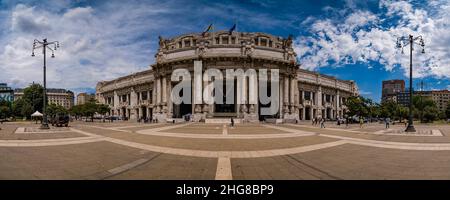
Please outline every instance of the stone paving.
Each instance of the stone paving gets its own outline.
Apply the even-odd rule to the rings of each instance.
[[[296,124],[238,124],[234,127],[224,124],[183,123],[179,124],[148,124],[132,122],[83,122],[77,121],[70,124],[69,128],[53,128],[44,133],[36,129],[37,125],[30,123],[7,123],[0,125],[0,179],[205,179],[209,180],[248,179],[450,179],[450,125],[416,125],[418,130],[440,132],[434,136],[414,135],[389,135],[389,130],[397,130],[402,125],[395,125],[386,131],[383,124],[367,124],[361,129],[355,123],[347,127],[327,122],[327,128],[322,129],[307,122]]]

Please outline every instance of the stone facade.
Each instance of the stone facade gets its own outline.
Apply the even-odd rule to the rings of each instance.
[[[54,104],[62,106],[67,109],[71,109],[74,104],[74,101],[75,97],[73,92],[69,90],[63,89],[51,88],[47,88],[47,98],[48,104]],[[16,88],[14,91],[14,100],[21,99],[24,94],[24,89],[20,88]]]
[[[345,108],[342,103],[346,97],[358,94],[357,85],[352,81],[344,81],[305,70],[300,69],[300,65],[296,61],[296,54],[292,47],[292,36],[286,39],[263,33],[249,33],[220,31],[206,34],[188,34],[169,39],[160,38],[158,51],[155,56],[156,63],[151,65],[150,69],[113,80],[98,82],[96,90],[96,99],[101,103],[110,105],[111,110],[109,114],[135,120],[145,118],[156,119],[160,122],[179,120],[184,114],[191,114],[194,121],[202,121],[214,118],[224,118],[234,117],[240,120],[251,121],[257,121],[266,118],[275,118],[288,120],[308,120],[314,117],[324,116],[331,119],[343,115]],[[187,69],[195,81],[192,81],[192,98],[200,96],[203,94],[195,94],[196,88],[203,88],[211,83],[194,74],[194,61],[201,61],[203,71],[212,68],[217,69],[223,72],[229,69],[240,69],[247,70],[252,69],[259,73],[261,69],[279,69],[279,102],[280,110],[277,114],[269,116],[260,116],[260,110],[263,105],[256,99],[250,99],[251,93],[258,97],[258,80],[248,77],[235,88],[243,88],[240,93],[235,91],[237,98],[243,99],[241,103],[229,105],[211,105],[204,102],[193,102],[188,105],[174,105],[171,100],[171,91],[177,83],[171,81],[172,72],[177,69]]]
[[[77,105],[82,105],[94,99],[95,99],[95,94],[81,93],[80,92],[77,96]]]

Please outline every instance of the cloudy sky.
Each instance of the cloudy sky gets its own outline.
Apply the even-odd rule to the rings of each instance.
[[[30,57],[33,39],[48,38],[49,41],[59,40],[62,46],[55,54],[57,58],[48,60],[48,87],[66,88],[76,91],[93,91],[98,80],[107,80],[146,69],[153,63],[159,35],[170,37],[185,33],[200,32],[213,22],[215,30],[227,30],[237,21],[238,31],[257,32],[265,32],[286,37],[292,33],[295,38],[295,47],[301,67],[345,79],[356,80],[362,95],[380,101],[381,81],[387,79],[406,79],[409,72],[408,50],[403,54],[395,48],[396,37],[410,34],[424,36],[426,54],[421,54],[418,45],[414,54],[415,79],[414,88],[419,81],[425,81],[425,89],[450,89],[450,1],[445,0],[439,1],[358,1],[354,0],[336,1],[315,1],[311,0],[299,1],[256,0],[194,1],[133,1],[43,0],[30,1],[0,0],[0,82],[5,82],[14,87],[23,87],[32,82],[42,82],[42,55],[38,51],[36,57]]]

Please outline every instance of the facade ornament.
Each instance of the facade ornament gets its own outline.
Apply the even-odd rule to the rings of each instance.
[[[167,48],[167,44],[166,46],[167,40],[163,39],[162,36],[159,36],[159,44],[160,50],[163,50]]]

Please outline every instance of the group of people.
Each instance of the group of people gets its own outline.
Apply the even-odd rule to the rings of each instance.
[[[321,117],[316,117],[312,119],[312,125],[314,126],[318,124],[320,124],[320,128],[325,128],[325,123],[324,125],[325,119]]]

